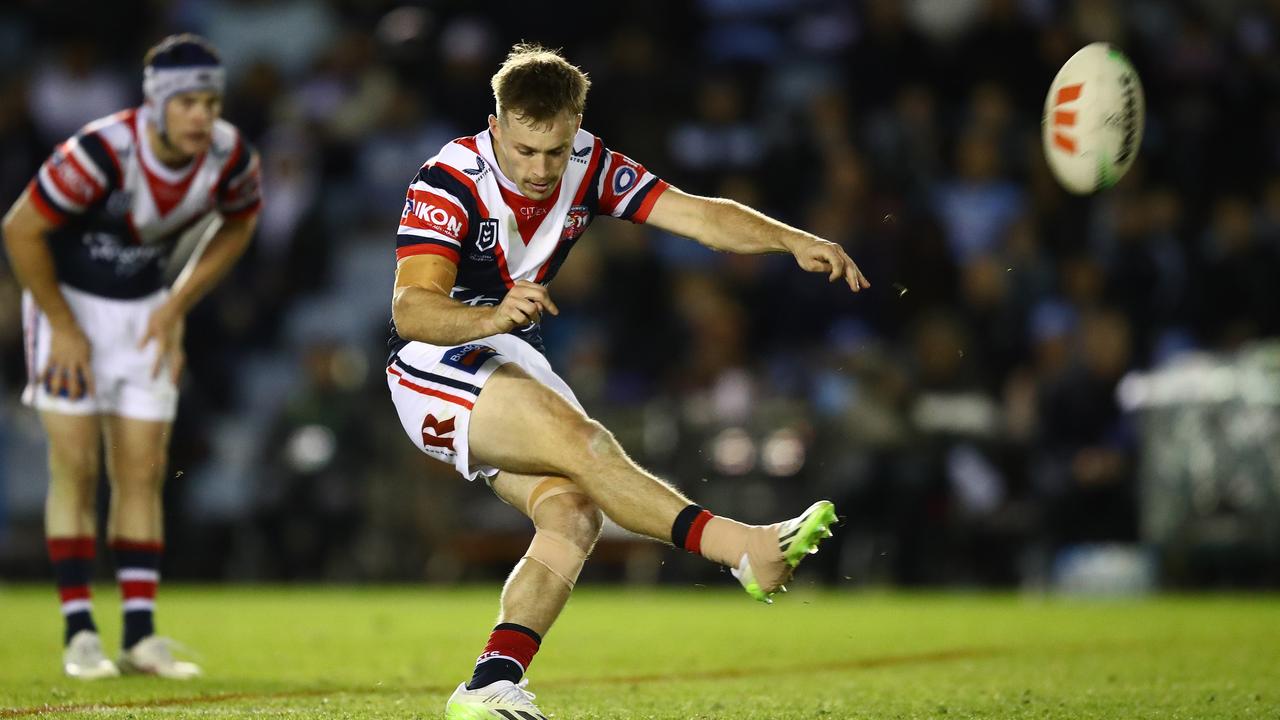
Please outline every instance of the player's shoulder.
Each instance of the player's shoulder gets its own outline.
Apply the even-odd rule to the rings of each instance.
[[[129,108],[94,120],[82,127],[75,136],[79,142],[92,144],[101,143],[115,153],[122,154],[127,152],[136,145],[137,128],[136,128],[138,108]]]
[[[212,132],[212,139],[210,151],[214,157],[231,159],[241,155],[246,155],[252,152],[252,148],[235,125],[220,118],[215,121]]]
[[[448,170],[454,177],[465,177],[477,183],[491,174],[488,161],[483,157],[479,147],[479,136],[465,136],[446,143],[437,154],[427,161],[422,167],[423,173],[434,167]]]
[[[596,135],[580,127],[576,133],[572,142],[571,161],[587,164],[604,150],[603,142]]]

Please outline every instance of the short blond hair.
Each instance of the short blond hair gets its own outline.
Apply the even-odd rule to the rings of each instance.
[[[567,61],[558,50],[553,50],[536,43],[519,43],[513,47],[491,82],[496,103],[496,114],[501,120],[505,112],[521,121],[535,126],[547,124],[566,110],[576,116],[583,112],[590,80],[587,74]]]

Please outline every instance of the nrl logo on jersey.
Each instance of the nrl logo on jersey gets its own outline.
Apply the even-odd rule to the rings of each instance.
[[[497,245],[499,226],[497,219],[487,218],[482,220],[477,234],[476,247],[480,252],[487,252],[491,250]]]
[[[571,207],[566,216],[564,226],[560,240],[573,240],[579,237],[587,228],[590,222],[590,212],[586,205],[575,205]]]

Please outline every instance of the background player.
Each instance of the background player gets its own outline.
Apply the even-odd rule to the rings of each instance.
[[[732,201],[691,196],[675,189],[579,127],[590,81],[558,54],[535,45],[517,45],[492,81],[497,107],[485,132],[449,143],[421,169],[407,194],[397,241],[398,260],[388,381],[403,427],[419,448],[470,478],[484,475],[500,498],[529,515],[536,528],[534,540],[504,586],[499,620],[469,682],[460,685],[446,705],[449,718],[489,716],[490,711],[540,714],[519,681],[565,603],[601,529],[602,512],[628,530],[682,547],[729,567],[752,596],[767,602],[806,553],[813,552],[835,517],[831,503],[817,502],[797,518],[770,526],[751,526],[714,516],[633,463],[608,431],[585,415],[570,390],[538,351],[541,314],[558,311],[546,288],[577,239],[598,213],[649,224],[720,250],[741,253],[792,252],[801,268],[846,282],[854,293],[870,285],[840,246],[784,225]]]
[[[47,435],[50,482],[45,517],[46,539],[60,592],[65,623],[64,671],[75,678],[96,679],[126,671],[186,679],[199,673],[197,665],[174,660],[168,639],[155,635],[153,616],[163,542],[162,493],[170,428],[176,409],[185,316],[243,254],[253,232],[260,203],[258,158],[236,129],[220,118],[225,77],[217,51],[194,34],[167,37],[145,55],[144,105],[92,122],[54,151],[3,220],[4,241],[16,274],[24,287],[24,324],[29,378],[22,400],[37,410]],[[91,613],[90,590],[96,533],[96,493],[104,443],[111,491],[107,535],[116,557],[124,610],[123,650],[118,666],[105,657]],[[177,288],[165,288],[165,267],[181,235],[215,211],[223,222]]]

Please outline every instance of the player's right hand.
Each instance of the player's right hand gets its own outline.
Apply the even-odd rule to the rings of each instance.
[[[91,346],[86,336],[78,325],[72,324],[65,327],[53,329],[51,334],[49,358],[41,376],[46,392],[52,395],[66,397],[73,400],[77,400],[94,393],[94,382],[91,366]]]
[[[494,334],[507,333],[514,329],[530,325],[539,321],[544,311],[549,311],[554,315],[559,315],[559,310],[552,300],[546,287],[529,281],[519,280],[508,292],[501,302],[494,310],[492,318]]]

